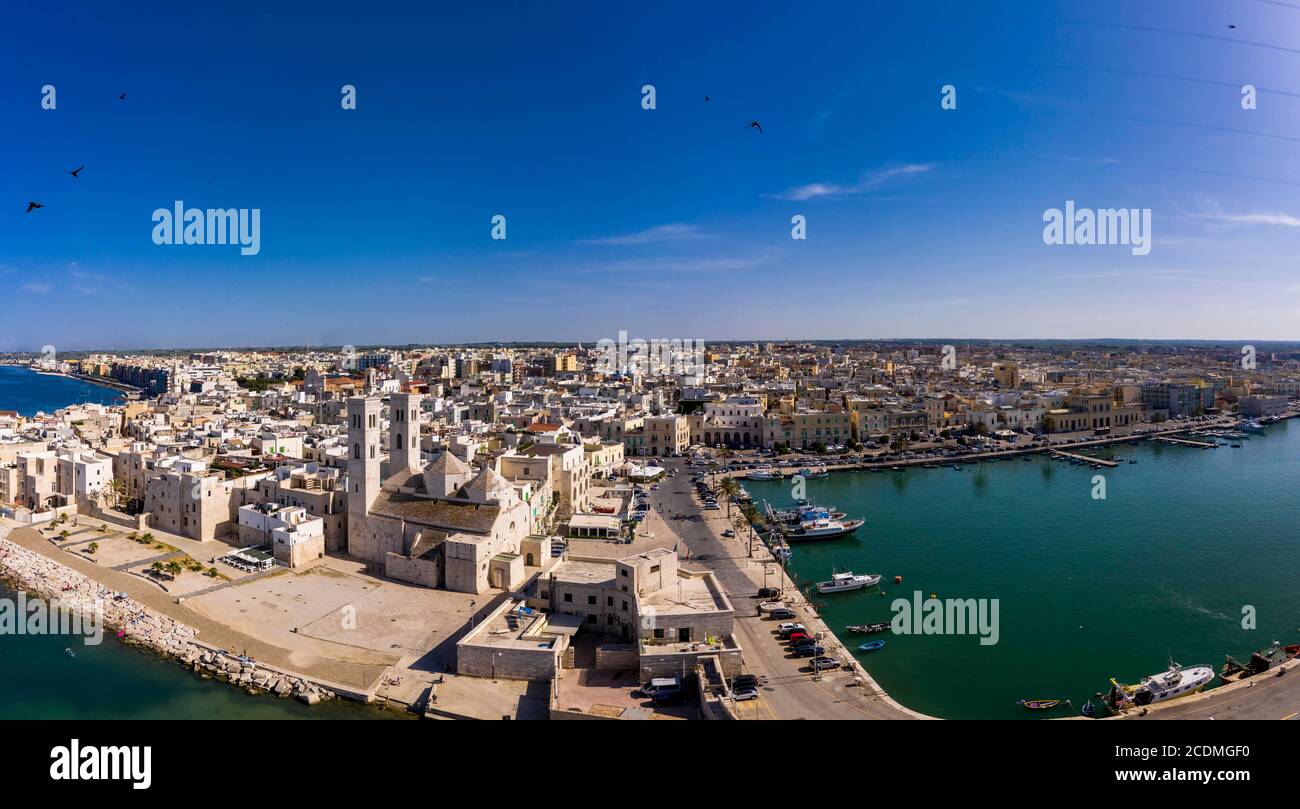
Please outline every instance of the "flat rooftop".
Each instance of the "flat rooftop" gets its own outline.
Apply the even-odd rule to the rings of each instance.
[[[643,610],[651,607],[656,614],[663,615],[730,611],[731,606],[716,588],[710,585],[710,576],[697,574],[687,577],[679,576],[676,581],[661,590],[647,594],[640,599]]]

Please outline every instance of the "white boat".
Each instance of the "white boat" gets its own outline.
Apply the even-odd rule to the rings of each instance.
[[[1242,422],[1238,425],[1238,429],[1249,432],[1262,432],[1263,428],[1261,424],[1254,420],[1247,420]]]
[[[818,582],[816,586],[819,593],[830,593],[850,591],[872,586],[878,584],[882,577],[877,574],[864,574],[856,575],[850,572],[834,573],[830,581]]]
[[[1140,707],[1177,698],[1198,692],[1211,682],[1217,674],[1209,665],[1198,665],[1181,667],[1171,662],[1169,669],[1165,672],[1145,677],[1136,685],[1121,684],[1112,678],[1112,689],[1105,699],[1113,710],[1136,706]]]
[[[747,475],[747,479],[752,480],[777,480],[782,479],[782,475],[778,472],[769,469],[767,470],[758,470],[750,471]]]
[[[864,524],[865,520],[838,520],[826,518],[819,518],[803,522],[800,527],[786,533],[786,539],[790,541],[832,539],[852,534]]]
[[[829,473],[824,467],[808,467],[801,470],[798,474],[806,479],[816,479],[828,477]]]

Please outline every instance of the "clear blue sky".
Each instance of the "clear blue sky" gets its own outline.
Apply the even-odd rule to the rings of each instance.
[[[358,5],[220,4],[28,4],[7,9],[0,33],[0,349],[66,348],[597,339],[624,330],[643,338],[1031,337],[1300,338],[1300,7],[1261,0],[1101,0],[1089,3],[909,2],[672,4],[650,11],[626,2]],[[1120,246],[1044,246],[1042,213],[1071,199],[1083,208],[1151,207],[1155,247],[1139,258]],[[261,254],[244,258],[234,247],[153,245],[151,213],[180,199],[193,206],[261,209]],[[357,86],[358,110],[340,110],[341,85]],[[1243,83],[1259,87],[1258,110],[1241,110]],[[508,239],[490,240],[490,217],[507,215]],[[41,85],[57,86],[58,110],[41,110]],[[808,239],[790,239],[791,215],[807,216]],[[957,110],[940,110],[941,85],[957,87]],[[655,84],[658,109],[642,110],[640,87]]]

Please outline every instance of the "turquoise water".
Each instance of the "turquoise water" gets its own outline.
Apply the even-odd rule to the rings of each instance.
[[[296,701],[267,695],[255,696],[215,680],[204,680],[176,664],[125,645],[108,636],[97,646],[84,646],[80,637],[9,635],[0,637],[0,719],[336,719],[397,718],[401,716],[352,702],[332,701],[310,708]],[[15,599],[13,592],[0,586],[0,598]],[[65,653],[70,648],[76,656]]]
[[[31,416],[40,411],[51,413],[62,407],[89,402],[105,404],[113,404],[121,399],[122,393],[114,389],[67,377],[39,374],[24,367],[12,366],[0,366],[0,410],[14,410],[25,416]]]
[[[1076,710],[1114,676],[1124,683],[1162,670],[1170,656],[1182,664],[1206,663],[1218,670],[1226,653],[1241,659],[1274,640],[1300,643],[1300,594],[1294,584],[1300,569],[1300,423],[1282,422],[1234,448],[1203,450],[1148,442],[1098,452],[1140,462],[1100,471],[1042,457],[901,472],[846,472],[807,482],[809,497],[868,521],[853,538],[797,545],[789,567],[801,584],[827,579],[835,567],[885,575],[882,588],[814,597],[830,626],[852,650],[867,640],[886,639],[886,648],[857,656],[890,694],[910,708],[945,718],[1019,718],[1031,715],[1015,703],[1028,698],[1072,699]],[[925,597],[999,599],[1000,635],[997,645],[981,646],[976,635],[849,635],[846,624],[891,620],[891,602],[917,590]],[[756,499],[789,505],[790,483],[750,481],[744,484]],[[1242,629],[1244,606],[1254,606],[1258,629]],[[1106,499],[1093,500],[1094,476],[1106,477]],[[1064,707],[1048,715],[1069,715]]]

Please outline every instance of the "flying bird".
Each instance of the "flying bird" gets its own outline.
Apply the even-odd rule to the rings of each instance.
[[[705,101],[708,102],[710,101],[710,97],[706,95],[704,98]]]
[[[29,213],[33,210],[45,207],[44,205],[38,202],[29,201],[28,206],[25,212]]]
[[[67,172],[75,178],[78,178],[79,172],[83,170],[86,167],[83,165],[75,169]]]
[[[118,100],[125,100],[126,96],[127,96],[127,92],[123,92],[118,98],[120,99]]]
[[[1226,26],[1230,29],[1236,29],[1234,28],[1238,27],[1233,24],[1229,24]]]
[[[762,134],[763,130],[759,122],[755,121],[751,121],[747,126],[749,128],[753,128],[757,129],[758,133]]]

